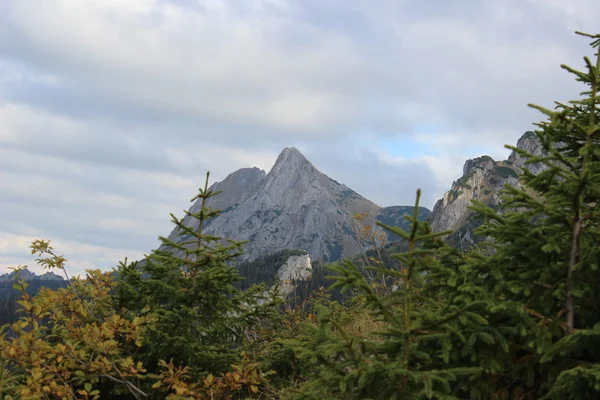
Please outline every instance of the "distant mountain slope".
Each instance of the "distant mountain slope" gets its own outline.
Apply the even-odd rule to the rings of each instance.
[[[222,210],[221,215],[211,220],[206,227],[206,233],[237,240],[248,240],[242,260],[249,260],[284,249],[301,249],[307,251],[313,260],[333,261],[354,254],[359,251],[351,226],[354,214],[367,213],[365,224],[374,225],[375,220],[403,222],[402,216],[406,213],[412,214],[412,207],[380,207],[344,185],[337,182],[319,171],[295,148],[286,148],[281,152],[269,174],[255,168],[239,170],[228,176],[223,182],[213,185],[213,189],[224,190],[223,194],[216,196],[210,206]],[[183,222],[196,229],[197,221],[187,218]],[[178,232],[175,228],[168,238],[178,241]],[[197,201],[189,210],[196,211],[201,207],[201,201]],[[425,218],[429,211],[423,208],[421,215]]]
[[[45,273],[38,276],[35,272],[29,271],[28,269],[24,269],[20,271],[20,277],[26,281],[36,280],[49,281],[64,281],[64,278],[58,275],[51,271]],[[15,280],[16,276],[15,272],[11,272],[0,275],[0,281],[11,281]]]

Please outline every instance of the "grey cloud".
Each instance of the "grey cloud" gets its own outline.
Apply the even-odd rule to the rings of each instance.
[[[413,107],[441,120],[463,122],[465,131],[473,131],[492,124],[513,127],[529,123],[530,115],[525,106],[528,101],[557,97],[569,88],[568,79],[558,80],[559,88],[545,83],[559,75],[557,63],[580,54],[568,50],[575,41],[549,8],[525,2],[510,2],[501,9],[495,2],[460,2],[449,7],[443,2],[402,2],[379,11],[376,22],[385,22],[375,26],[369,24],[368,16],[375,13],[367,3],[342,8],[338,2],[317,2],[290,9],[304,17],[294,24],[287,12],[259,15],[249,12],[250,36],[272,45],[241,47],[236,33],[245,26],[239,19],[240,11],[233,7],[225,17],[233,33],[227,33],[207,23],[199,7],[198,21],[207,24],[194,32],[217,33],[222,41],[216,46],[201,38],[178,37],[173,54],[146,57],[146,68],[134,60],[141,52],[131,47],[131,60],[123,59],[125,50],[101,53],[98,65],[76,52],[85,50],[77,40],[63,51],[52,53],[40,45],[57,46],[57,42],[42,42],[25,17],[13,23],[15,42],[24,42],[16,49],[6,45],[8,52],[37,65],[53,66],[61,75],[79,83],[82,90],[94,90],[98,100],[118,115],[119,110],[136,109],[140,117],[155,118],[161,114],[176,119],[190,119],[203,123],[226,126],[235,116],[252,131],[259,130],[261,135],[277,132],[281,135],[300,136],[320,127],[319,135],[337,135],[363,126],[388,132],[409,131],[414,121],[397,112],[398,108]],[[158,32],[150,31],[144,39],[155,39],[164,50],[166,41],[176,36],[157,37]],[[224,134],[237,140],[245,136],[231,125]],[[228,49],[213,61],[211,57],[217,47]],[[317,125],[303,125],[298,121],[316,118]],[[139,43],[124,36],[122,47]],[[186,136],[190,131],[180,128],[174,136]],[[286,126],[276,115],[283,115],[292,122]],[[159,17],[156,29],[164,28]],[[262,6],[261,12],[274,9]],[[327,55],[328,50],[343,48]]]

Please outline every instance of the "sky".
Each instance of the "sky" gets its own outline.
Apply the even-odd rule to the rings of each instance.
[[[56,252],[67,257],[67,270],[74,274],[89,268],[109,269],[125,258],[138,259],[158,246],[158,235],[168,235],[172,228],[169,212],[181,216],[210,170],[212,183],[240,168],[254,166],[268,171],[283,148],[295,145],[319,170],[382,206],[413,205],[417,188],[423,189],[423,205],[430,208],[461,174],[465,160],[486,154],[501,160],[510,154],[503,145],[512,144],[544,116],[526,106],[529,102],[552,108],[554,102],[577,98],[582,88],[559,65],[583,67],[583,56],[592,54],[588,39],[574,35],[574,30],[597,33],[600,4],[597,0],[352,0],[126,0],[0,0],[0,273],[19,264],[40,272],[28,247],[34,239],[51,240]]]

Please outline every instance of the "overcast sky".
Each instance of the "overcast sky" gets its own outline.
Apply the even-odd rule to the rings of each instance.
[[[157,246],[157,237],[171,231],[170,211],[180,216],[210,169],[213,182],[242,167],[256,166],[268,171],[283,148],[294,145],[321,171],[382,206],[412,204],[417,187],[424,189],[424,205],[430,208],[460,175],[465,159],[487,154],[499,159],[509,155],[502,145],[513,143],[543,117],[526,106],[531,102],[546,106],[577,97],[580,89],[560,66],[561,62],[581,68],[583,55],[591,55],[587,39],[574,35],[575,29],[597,34],[600,3],[596,0],[411,0],[293,0],[0,0],[0,272],[21,263],[39,272],[27,247],[36,238],[52,240],[57,251],[67,257],[72,274],[88,268],[110,269],[126,256],[134,260]]]

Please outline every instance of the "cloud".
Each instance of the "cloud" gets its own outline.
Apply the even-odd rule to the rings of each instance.
[[[157,110],[172,117],[206,118],[218,121],[234,120],[241,125],[260,125],[309,134],[343,116],[353,88],[343,85],[347,80],[360,79],[361,63],[347,38],[297,22],[280,6],[277,15],[261,14],[261,4],[240,15],[241,10],[225,3],[203,2],[192,10],[168,2],[154,1],[140,1],[129,7],[117,7],[111,2],[34,1],[14,4],[9,29],[15,40],[4,44],[7,53],[29,65],[43,64],[63,81],[70,81],[94,93],[113,105],[144,109],[148,112]],[[282,36],[299,36],[312,42],[310,46],[290,42],[280,43]]]
[[[526,106],[531,102],[547,106],[576,97],[581,90],[558,65],[583,66],[582,56],[590,53],[586,40],[572,34],[576,30],[595,32],[600,6],[595,0],[554,1],[526,0],[448,2],[444,1],[381,0],[376,8],[371,1],[311,0],[300,2],[281,0],[226,1],[132,0],[34,0],[8,2],[0,16],[0,220],[4,221],[0,266],[30,260],[24,240],[34,237],[57,240],[79,265],[97,265],[107,268],[128,254],[148,253],[171,228],[169,212],[181,213],[210,169],[212,181],[222,179],[237,168],[253,166],[269,170],[282,148],[295,144],[322,171],[380,205],[412,204],[417,186],[423,188],[423,205],[430,207],[461,173],[464,160],[484,154],[500,159],[509,155],[502,145],[511,143],[543,117]]]

